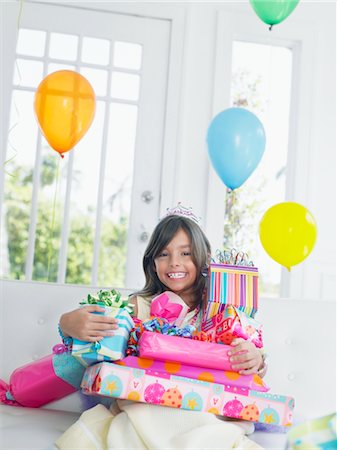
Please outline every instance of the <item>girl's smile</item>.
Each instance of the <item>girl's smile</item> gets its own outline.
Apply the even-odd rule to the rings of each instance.
[[[169,243],[159,254],[155,259],[155,270],[160,281],[170,290],[181,296],[188,306],[194,306],[195,301],[193,295],[193,286],[196,280],[197,275],[197,271],[191,255],[191,246],[189,237],[183,229],[179,229],[177,233]]]
[[[168,273],[169,278],[173,279],[177,279],[184,278],[186,275],[185,271],[184,273],[180,272],[170,272],[172,273]]]

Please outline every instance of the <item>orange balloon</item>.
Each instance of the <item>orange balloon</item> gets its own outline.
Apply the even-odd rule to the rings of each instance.
[[[52,148],[62,155],[72,149],[80,140],[88,130],[93,120],[95,112],[95,94],[93,89],[89,82],[80,74],[70,70],[62,70],[50,74],[44,78],[38,87],[35,94],[34,107],[35,112],[41,131]]]

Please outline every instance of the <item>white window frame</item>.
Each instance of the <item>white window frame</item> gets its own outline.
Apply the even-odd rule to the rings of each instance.
[[[313,101],[312,82],[313,78],[314,56],[313,52],[315,35],[309,24],[284,22],[280,27],[275,26],[271,32],[266,24],[264,27],[256,17],[222,10],[217,12],[215,62],[214,69],[214,83],[212,107],[212,117],[230,106],[230,99],[232,64],[232,42],[238,40],[269,45],[285,46],[291,49],[293,53],[293,61],[289,127],[288,154],[286,174],[286,201],[294,201],[305,204],[308,197],[309,181],[309,160],[307,152],[310,147],[310,131],[312,123],[311,106]],[[206,222],[206,232],[210,238],[212,248],[222,248],[224,212],[224,200],[225,190],[222,183],[212,167],[209,168]],[[282,269],[280,292],[281,297],[300,297],[302,291],[303,275],[304,271],[303,267],[299,267],[290,276],[286,269]]]
[[[178,135],[181,73],[183,62],[183,48],[181,44],[184,38],[185,8],[169,5],[122,3],[116,3],[76,2],[76,7],[88,10],[92,9],[139,16],[146,18],[164,20],[169,21],[171,30],[169,45],[166,104],[164,116],[165,120],[163,131],[162,146],[160,150],[162,154],[161,170],[157,176],[161,178],[158,202],[158,218],[164,213],[168,204],[172,204],[175,179],[170,175],[175,173],[176,152]],[[0,5],[1,21],[3,31],[2,36],[6,38],[6,42],[1,42],[1,61],[4,67],[7,60],[7,69],[1,75],[1,86],[12,86],[14,64],[9,63],[15,54],[16,38],[21,7],[26,7],[17,1],[15,14],[9,14],[6,10],[6,3]],[[5,151],[7,147],[7,133],[9,121],[10,104],[12,92],[2,88],[4,100],[0,118],[2,130],[2,141],[1,164],[5,162]],[[129,265],[127,269],[125,283],[126,289],[134,288],[135,273],[138,278],[137,284],[139,285],[142,272],[139,262],[136,258],[128,257]],[[0,173],[0,215],[2,206],[4,190],[4,175]],[[131,232],[128,241],[137,239],[141,230],[134,228]],[[62,2],[44,1],[43,3],[55,4],[59,6],[65,5],[69,6],[69,2]],[[157,223],[147,223],[146,227],[150,230]],[[163,167],[170,176],[162,177]],[[129,215],[137,214],[136,207]],[[24,3],[39,3],[34,1],[28,0]],[[64,281],[61,276],[61,283]],[[139,252],[143,254],[143,249]]]

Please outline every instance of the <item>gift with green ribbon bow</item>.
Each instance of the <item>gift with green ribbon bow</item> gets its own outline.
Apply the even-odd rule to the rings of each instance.
[[[80,306],[96,305],[104,308],[105,312],[93,312],[93,314],[101,314],[107,316],[116,318],[118,321],[119,328],[113,332],[113,336],[107,336],[98,342],[86,342],[74,339],[72,347],[72,355],[84,365],[87,366],[103,361],[113,361],[121,359],[125,356],[126,347],[130,332],[134,325],[131,315],[133,312],[133,306],[129,304],[128,299],[122,298],[121,293],[113,289],[111,290],[100,290],[95,294],[88,294],[87,298],[80,302]]]

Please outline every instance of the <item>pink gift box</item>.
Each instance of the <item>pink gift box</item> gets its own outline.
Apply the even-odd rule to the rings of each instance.
[[[51,402],[62,398],[80,389],[80,385],[85,369],[70,353],[55,353],[32,362],[18,368],[12,373],[8,384],[0,379],[0,402],[17,406],[23,406],[36,408]],[[62,344],[54,347],[62,347]]]
[[[169,375],[175,375],[198,380],[205,381],[227,385],[246,388],[263,392],[267,392],[269,388],[257,374],[247,375],[240,375],[239,373],[230,371],[202,368],[169,361],[161,361],[153,359],[129,356],[115,363],[117,364],[136,369],[144,369],[147,374],[165,373]]]
[[[87,368],[84,374],[81,386],[85,394],[119,398],[194,411],[200,411],[213,413],[219,415],[251,421],[283,426],[290,426],[292,421],[292,413],[294,406],[294,399],[290,397],[251,390],[247,388],[241,388],[191,379],[165,373],[148,374],[145,369],[135,369],[113,363],[103,362]]]
[[[148,331],[144,331],[142,334],[138,344],[139,356],[146,358],[151,358],[162,361],[170,361],[184,363],[193,366],[221,370],[232,371],[228,356],[228,352],[231,348],[231,346],[214,343],[200,341],[193,339],[184,338],[175,336],[165,335]]]

